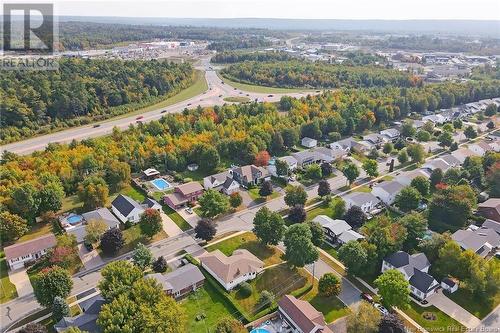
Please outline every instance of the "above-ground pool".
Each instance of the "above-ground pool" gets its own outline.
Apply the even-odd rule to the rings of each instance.
[[[79,223],[82,222],[83,218],[83,216],[74,214],[75,215],[68,216],[66,219],[66,220],[70,225],[74,225]]]
[[[165,179],[161,178],[158,178],[151,181],[151,182],[158,190],[163,191],[171,187],[171,186]]]

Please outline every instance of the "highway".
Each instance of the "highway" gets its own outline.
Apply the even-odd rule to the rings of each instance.
[[[210,62],[210,58],[202,58],[196,68],[205,72],[205,78],[209,89],[201,94],[170,106],[143,113],[140,122],[147,122],[159,119],[167,113],[173,113],[180,112],[186,108],[194,108],[199,105],[205,107],[227,103],[223,98],[240,96],[249,98],[251,100],[275,102],[285,95],[298,98],[313,94],[312,92],[271,94],[250,92],[237,89],[225,83],[223,83],[211,66]],[[114,127],[116,127],[122,130],[126,129],[132,124],[137,124],[139,115],[135,114],[130,116],[121,117],[100,122],[100,126],[95,128],[93,124],[73,128],[4,145],[0,147],[1,151],[6,150],[21,155],[26,155],[38,150],[42,150],[50,143],[68,143],[74,140],[79,140],[107,135],[111,133]]]

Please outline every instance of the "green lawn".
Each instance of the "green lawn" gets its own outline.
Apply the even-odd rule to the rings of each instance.
[[[221,318],[225,316],[231,316],[235,311],[233,305],[229,302],[209,283],[205,282],[204,286],[196,291],[180,302],[186,313],[187,317],[187,332],[200,333],[205,333],[214,328],[214,327]],[[201,320],[195,320],[198,315],[203,315],[206,317]]]
[[[250,232],[248,232],[225,240],[216,244],[208,246],[206,250],[210,252],[218,249],[226,255],[229,256],[237,249],[246,249],[264,262],[266,266],[277,264],[283,262],[281,258],[282,252],[274,247],[267,247],[259,242],[254,234]]]
[[[241,96],[231,96],[223,99],[224,101],[229,102],[242,103],[246,103],[250,101],[251,100],[247,97]]]
[[[181,215],[177,213],[177,212],[166,205],[163,205],[163,210],[174,222],[181,230],[185,231],[191,229],[192,229],[191,225],[184,220]]]
[[[484,318],[487,315],[500,303],[500,293],[498,292],[492,296],[487,295],[479,297],[475,296],[468,291],[460,287],[457,291],[451,294],[445,292],[445,295],[471,313],[480,319]]]
[[[168,237],[164,230],[162,230],[150,239],[142,234],[138,223],[123,231],[123,236],[125,243],[123,247],[121,248],[116,256],[118,256],[128,252],[134,250],[138,243],[142,243],[147,245]],[[102,252],[99,254],[103,255]]]
[[[262,306],[258,304],[261,293],[265,290],[272,292],[274,294],[276,302],[284,295],[307,286],[308,282],[311,277],[304,269],[292,269],[285,263],[282,264],[267,269],[255,279],[249,282],[252,288],[252,294],[248,297],[244,297],[238,288],[230,292],[230,296],[248,313],[250,317],[253,317],[265,309],[270,305]]]
[[[128,186],[126,187],[120,191],[120,194],[122,194],[130,197],[140,203],[144,201],[146,197],[142,192],[135,188],[131,186]]]
[[[310,221],[314,219],[316,216],[321,215],[325,215],[331,217],[333,216],[333,210],[328,203],[324,203],[324,204],[318,206],[308,211],[307,212],[306,221]]]
[[[303,296],[302,299],[309,302],[315,309],[321,312],[324,316],[327,323],[331,323],[337,319],[345,316],[349,314],[350,312],[349,308],[345,306],[339,298],[335,296],[331,297],[324,297],[318,294],[318,285],[316,281],[312,290]]]
[[[17,297],[17,291],[15,285],[10,282],[8,275],[8,271],[7,264],[5,258],[4,252],[2,250],[0,253],[0,303],[4,303]]]
[[[223,77],[222,81],[234,87],[243,91],[253,92],[258,93],[290,93],[308,91],[314,91],[306,88],[301,89],[293,88],[284,88],[268,87],[248,84],[236,82],[231,80],[225,77]],[[218,77],[221,77],[220,73]]]
[[[414,302],[412,300],[408,309],[404,310],[404,312],[420,325],[430,332],[448,332],[465,332],[465,327],[435,307],[433,306],[425,307],[421,307]],[[432,316],[432,319],[427,319],[423,317],[426,315]]]
[[[354,189],[354,192],[359,192],[370,193],[372,189],[368,186],[366,185],[362,185],[364,186],[356,187],[358,188]]]
[[[325,242],[323,242],[323,244],[319,247],[322,249],[330,255],[335,258],[338,259],[338,253],[336,249],[329,244]]]
[[[51,224],[49,223],[35,223],[29,232],[26,234],[19,238],[15,243],[19,243],[31,240],[53,232],[53,228]]]
[[[266,197],[262,197],[259,193],[260,189],[259,187],[255,187],[248,190],[249,196],[250,196],[252,200],[259,202],[263,202],[265,201],[274,199],[280,196],[280,193],[275,191],[270,195]]]

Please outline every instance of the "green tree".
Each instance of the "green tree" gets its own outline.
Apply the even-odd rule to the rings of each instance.
[[[262,197],[266,197],[272,194],[273,192],[273,187],[271,181],[268,180],[263,182],[262,183],[259,190],[259,195]]]
[[[310,179],[317,180],[322,178],[322,170],[319,164],[312,164],[308,166],[305,171],[305,176]]]
[[[383,304],[390,308],[395,306],[401,309],[405,309],[408,305],[410,301],[409,294],[410,290],[408,282],[403,274],[397,270],[391,269],[386,271],[375,280],[374,282],[378,289],[380,295],[382,299]]]
[[[104,207],[107,205],[109,193],[109,190],[107,185],[103,178],[96,176],[92,176],[86,178],[78,187],[78,195],[81,201],[83,202],[86,209],[94,209],[100,207]]]
[[[101,236],[101,240],[100,247],[104,254],[109,255],[115,255],[123,246],[125,242],[123,238],[123,232],[118,228],[110,228]]]
[[[491,196],[496,197],[500,197],[500,162],[497,162],[491,166],[488,170],[486,176],[486,183]]]
[[[101,219],[93,219],[89,221],[88,220],[86,225],[85,226],[86,235],[84,237],[85,242],[92,244],[95,244],[99,242],[102,236],[108,228],[108,225]]]
[[[262,207],[256,214],[253,221],[254,225],[253,232],[262,243],[268,245],[277,245],[283,238],[285,231],[285,225],[283,219],[280,214],[275,212],[271,212],[267,207]]]
[[[275,162],[276,172],[279,177],[285,177],[288,175],[289,171],[289,167],[287,162],[279,159],[278,158]]]
[[[66,317],[70,315],[70,311],[69,307],[64,298],[59,297],[61,296],[56,296],[54,299],[52,306],[52,316],[54,320],[56,323],[60,321],[63,317]]]
[[[323,198],[324,197],[330,195],[331,191],[329,182],[326,180],[321,180],[318,185],[318,195]]]
[[[469,139],[473,139],[477,137],[477,131],[470,125],[466,127],[464,131],[464,135]]]
[[[411,186],[407,186],[402,189],[396,196],[395,201],[395,205],[400,209],[405,212],[416,209],[418,206],[422,197],[419,191],[415,188]]]
[[[149,249],[142,243],[138,243],[136,246],[132,257],[133,263],[143,271],[150,267],[154,259],[153,255],[150,249]]]
[[[428,195],[430,191],[430,183],[428,179],[426,177],[422,176],[418,176],[413,179],[412,180],[410,184],[413,188],[417,189],[420,194],[424,197]]]
[[[403,245],[405,249],[409,250],[413,250],[417,247],[418,243],[425,235],[427,228],[427,219],[419,213],[412,213],[403,216],[399,221],[400,224],[406,228],[407,233],[407,237]]]
[[[213,239],[216,234],[216,228],[215,224],[212,220],[207,218],[204,218],[199,221],[198,222],[195,228],[195,232],[196,238],[203,239],[201,240],[209,241]]]
[[[60,183],[60,181],[55,182],[55,181],[44,185],[42,189],[38,192],[39,202],[38,213],[41,214],[45,212],[51,211],[56,212],[60,210],[62,206],[62,202],[65,195],[64,189]]]
[[[240,206],[241,205],[243,201],[242,197],[239,192],[234,192],[236,193],[232,193],[229,198],[230,205],[232,208],[236,208]]]
[[[351,163],[346,163],[346,164],[342,171],[344,175],[347,179],[350,186],[357,178],[358,178],[360,173],[359,170],[355,164]]]
[[[419,144],[413,144],[407,147],[407,152],[411,159],[413,163],[420,163],[424,161],[425,156],[425,152],[423,146]]]
[[[264,308],[270,306],[273,301],[275,297],[273,293],[266,290],[263,290],[259,298],[258,303],[259,306]]]
[[[344,216],[344,215],[346,211],[346,205],[344,200],[340,197],[336,197],[330,202],[330,206],[332,211],[332,218],[337,219],[339,219]]]
[[[409,158],[406,147],[405,149],[400,150],[400,152],[398,154],[398,161],[402,164],[408,162]]]
[[[300,186],[288,186],[285,190],[285,195],[284,199],[286,204],[290,207],[292,207],[296,205],[300,205],[304,206],[306,202],[307,198],[307,194],[305,190]]]
[[[248,331],[243,325],[242,323],[232,317],[226,316],[219,320],[216,325],[215,329],[215,333],[247,333]]]
[[[120,260],[118,261],[114,261],[106,265],[101,271],[102,278],[99,282],[98,287],[102,295],[107,301],[111,301],[120,295],[128,296],[133,284],[137,281],[143,278],[143,273],[140,268],[128,261]]]
[[[438,141],[441,146],[446,147],[450,147],[454,141],[451,133],[447,131],[443,131],[439,137],[438,136]]]
[[[406,122],[402,124],[401,129],[401,135],[404,137],[412,137],[414,136],[416,131],[411,122]]]
[[[369,303],[365,301],[361,301],[361,302],[355,312],[354,312],[347,317],[347,333],[377,333],[379,324],[381,320],[381,315],[379,311]]]
[[[40,305],[47,307],[51,307],[54,302],[54,299],[58,296],[64,299],[70,294],[73,284],[71,277],[67,270],[57,266],[53,266],[37,274],[32,280],[33,288],[35,297]]]
[[[321,295],[325,297],[337,296],[340,294],[341,288],[341,283],[339,279],[335,274],[331,273],[326,273],[319,279],[318,286],[318,290]]]
[[[362,167],[365,171],[370,177],[374,177],[378,176],[378,165],[376,161],[372,159],[367,159],[363,162]]]
[[[346,243],[339,248],[338,253],[339,258],[345,266],[348,274],[353,275],[362,275],[365,269],[367,263],[368,257],[366,252],[360,242],[354,240]]]
[[[318,247],[322,245],[325,239],[325,235],[323,229],[323,228],[319,223],[310,221],[308,223],[312,236],[311,240],[315,246],[319,246]]]
[[[431,135],[428,131],[424,130],[419,130],[416,135],[417,140],[420,142],[426,142],[430,140],[431,139]]]
[[[331,176],[333,173],[333,168],[332,164],[325,162],[324,162],[320,165],[322,177],[326,178]]]
[[[167,271],[168,267],[168,265],[166,259],[165,260],[164,256],[160,256],[152,263],[152,267],[155,273],[164,273]]]
[[[34,221],[36,214],[38,211],[40,203],[40,199],[38,194],[34,186],[26,182],[25,184],[14,189],[11,194],[11,204],[10,204],[12,213],[14,213],[20,216],[30,222]]]
[[[429,179],[432,186],[432,189],[434,189],[437,184],[443,181],[443,171],[439,168],[436,169],[432,170],[431,174]]]
[[[494,116],[497,112],[497,105],[492,103],[488,105],[485,110],[484,113],[486,116]]]
[[[157,209],[147,208],[143,213],[140,218],[139,222],[139,226],[142,234],[146,235],[147,237],[151,238],[162,230],[163,228],[162,218],[160,214]]]
[[[424,253],[431,263],[434,263],[438,257],[438,253],[439,249],[443,247],[446,242],[451,238],[449,233],[440,234],[438,233],[432,233],[431,237],[426,239],[421,240],[418,245],[418,248]]]
[[[446,225],[450,225],[462,228],[467,225],[468,221],[473,209],[476,207],[476,196],[474,191],[469,185],[460,185],[458,186],[451,186],[434,194],[430,203],[428,213],[429,225],[433,227]]]
[[[130,184],[131,178],[131,169],[129,164],[125,162],[121,162],[116,160],[111,160],[106,164],[105,171],[105,179],[110,188],[114,192],[116,192]]]
[[[390,142],[388,142],[383,145],[383,153],[388,154],[390,154],[394,149],[394,145]]]
[[[290,207],[288,215],[288,220],[293,223],[300,223],[305,221],[307,216],[307,214],[304,208],[304,206],[300,205],[296,205],[292,207]]]
[[[301,267],[314,262],[318,259],[319,255],[318,251],[312,242],[312,234],[309,227],[305,224],[294,224],[285,231],[284,244],[286,248],[285,257],[289,264],[296,267]]]
[[[294,128],[284,128],[281,133],[284,141],[284,145],[289,148],[291,148],[298,144],[299,139],[299,135],[298,131]]]
[[[212,189],[208,189],[198,200],[200,207],[201,213],[203,217],[213,218],[220,214],[224,213],[224,212],[228,211],[229,207],[229,201],[228,197],[221,193]]]
[[[0,212],[0,240],[3,242],[7,242],[15,240],[27,233],[29,229],[28,226],[27,221],[21,217],[15,214],[13,214],[7,211],[2,211],[4,212]]]

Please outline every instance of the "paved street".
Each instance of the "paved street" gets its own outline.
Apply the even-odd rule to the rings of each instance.
[[[478,326],[476,326],[476,331],[479,332],[496,332],[500,331],[500,305],[498,305],[489,315],[484,318]]]

